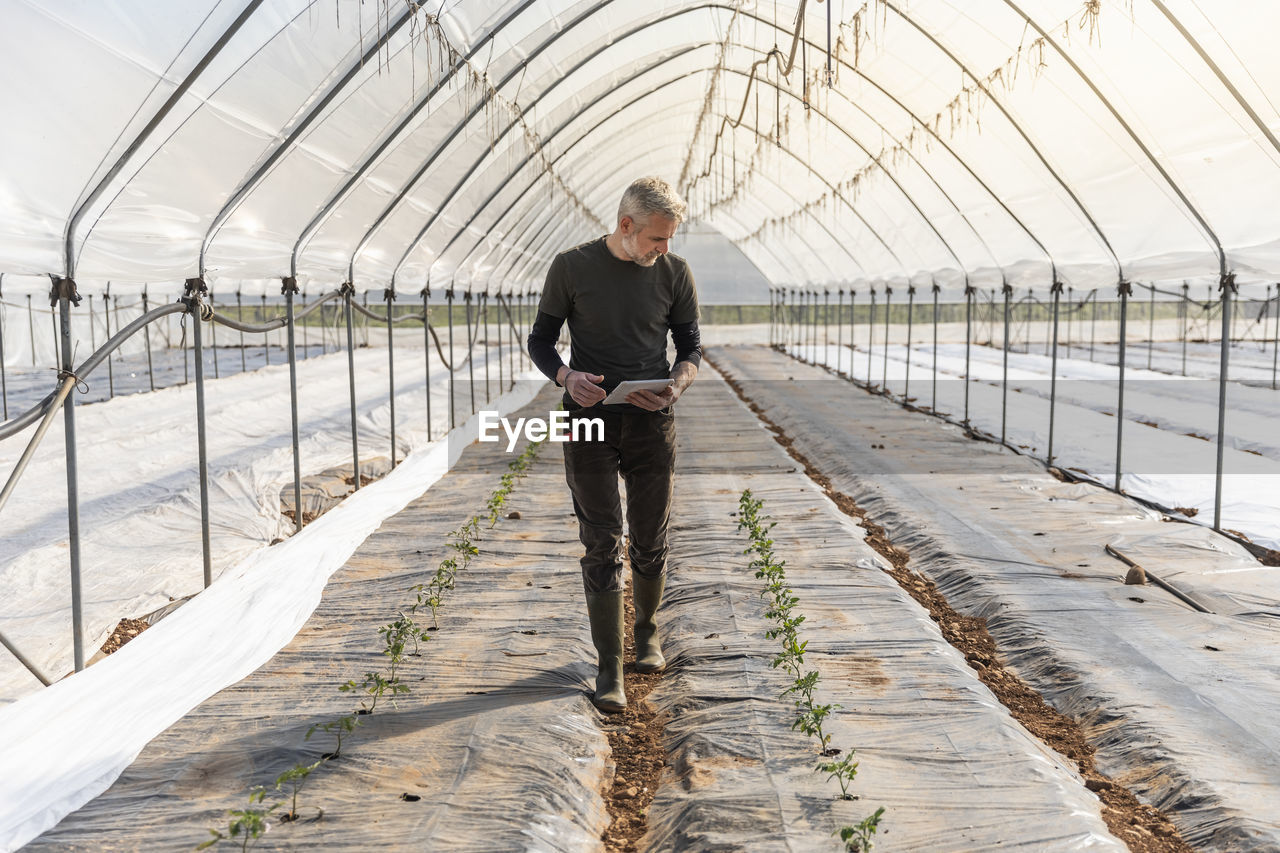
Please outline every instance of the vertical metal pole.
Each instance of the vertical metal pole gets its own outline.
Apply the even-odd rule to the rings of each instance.
[[[505,302],[508,316],[508,323],[511,345],[509,355],[509,373],[511,380],[511,388],[514,389],[516,378],[516,363],[517,351],[523,349],[522,341],[518,336],[514,324],[514,316],[512,303],[513,291],[507,295]]]
[[[1003,362],[1002,373],[1002,400],[1000,441],[1003,445],[1006,441],[1007,429],[1008,366],[1008,358],[1010,346],[1010,301],[1012,293],[1012,287],[1005,281],[1002,286],[1004,323],[1002,357]]]
[[[370,347],[369,336],[369,315],[361,311],[361,316],[363,335],[363,346]],[[368,292],[367,290],[362,293],[362,303],[364,308],[368,309]]]
[[[1183,287],[1183,300],[1181,305],[1182,311],[1181,348],[1181,359],[1182,363],[1181,368],[1182,375],[1186,377],[1188,324],[1189,318],[1189,283],[1184,280]]]
[[[836,370],[838,375],[844,375],[843,366],[842,326],[843,306],[843,290],[841,287],[838,291],[838,296],[836,318],[835,324],[837,328],[837,349]]]
[[[871,300],[870,309],[870,319],[868,327],[868,360],[867,383],[868,389],[874,388],[872,370],[874,343],[874,334],[876,318],[876,293],[873,286],[870,295]]]
[[[305,361],[309,354],[307,322],[303,322],[302,327],[303,349],[302,357]],[[307,299],[306,292],[302,291],[300,295],[302,300],[301,305],[304,312],[307,306]]]
[[[911,360],[912,353],[911,349],[912,343],[913,313],[915,289],[914,285],[909,284],[908,291],[908,316],[906,350],[906,360],[905,377],[903,397],[905,402],[909,394],[909,387]]]
[[[269,335],[269,331],[264,333],[264,356],[266,365],[271,365],[269,349],[270,347]],[[266,296],[264,292],[261,296],[261,313],[259,319],[261,323],[265,323],[267,318]]]
[[[1154,342],[1154,327],[1155,299],[1156,289],[1153,282],[1150,286],[1149,315],[1149,326],[1147,356],[1147,370],[1151,369],[1152,365]]]
[[[883,347],[882,374],[882,391],[887,395],[889,391],[889,387],[887,384],[887,369],[888,353],[890,338],[891,299],[892,291],[891,287],[886,282],[885,289],[885,337]]]
[[[36,342],[34,332],[34,324],[32,302],[32,298],[29,293],[27,296],[29,327],[29,336],[32,358],[32,367],[36,366],[37,362],[36,355]]]
[[[386,327],[388,338],[388,376],[390,415],[391,463],[393,470],[397,465],[396,419],[395,396],[393,305],[396,295],[393,287],[384,288],[384,300],[386,308]]]
[[[144,328],[144,337],[146,349],[149,381],[151,392],[155,389],[151,343],[149,334],[150,324],[147,324]],[[148,310],[148,296],[145,284],[142,293],[142,312],[145,316]]]
[[[937,359],[939,312],[939,301],[940,287],[935,281],[932,285],[933,306],[932,317],[932,384],[931,391],[932,397],[931,410],[937,413],[937,387],[938,365]]]
[[[7,395],[7,379],[5,369],[4,332],[6,311],[2,298],[2,291],[0,291],[0,398],[3,402],[3,419],[8,420]],[[3,281],[3,274],[0,274],[0,286]]]
[[[200,501],[202,561],[204,587],[208,588],[212,581],[208,467],[206,407],[203,362],[202,321],[206,316],[202,296],[207,290],[203,279],[187,279],[184,301],[188,308],[188,315],[192,323],[193,346],[195,357],[195,374],[199,497]]]
[[[1218,406],[1218,427],[1215,478],[1214,519],[1214,530],[1221,530],[1226,411],[1232,312],[1231,308],[1232,298],[1237,290],[1234,273],[1221,276],[1220,284],[1222,307],[1222,339],[1220,347],[1219,391]]]
[[[107,361],[109,384],[109,395],[110,399],[114,399],[114,380],[112,360],[111,354],[107,356]],[[105,330],[106,337],[109,339],[111,335],[110,330],[110,314],[108,311],[105,316],[106,321]],[[118,307],[118,296],[111,298],[115,311],[117,326],[119,326]]]
[[[823,364],[828,364],[829,354],[829,289],[824,287],[823,294]]]
[[[504,387],[502,375],[503,371],[502,366],[502,342],[507,333],[502,329],[502,290],[494,294],[498,301],[498,319],[493,321],[498,328],[498,393],[502,394]]]
[[[1074,314],[1073,289],[1070,285],[1066,287],[1067,296],[1068,313],[1067,320],[1067,328],[1065,344],[1066,354],[1069,359],[1071,356],[1071,345],[1073,316]]]
[[[971,320],[973,300],[975,289],[970,286],[966,286],[965,291],[966,302],[965,313],[965,326],[966,330],[965,341],[964,397],[964,414],[963,423],[969,427],[970,375],[971,347],[972,343],[972,320]]]
[[[77,472],[77,447],[75,427],[75,393],[67,396],[63,405],[64,417],[65,459],[67,483],[67,515],[68,519],[74,668],[77,673],[84,668],[85,660],[82,615],[81,566]],[[74,371],[72,349],[71,306],[73,302],[78,305],[80,301],[74,280],[67,278],[54,279],[51,302],[59,305],[61,352],[59,361],[62,377],[69,375]]]
[[[1276,292],[1275,303],[1273,307],[1275,311],[1275,319],[1273,337],[1273,365],[1272,386],[1273,391],[1277,389],[1277,357],[1280,352],[1280,281],[1276,286]]]
[[[284,277],[282,285],[282,292],[285,297],[287,336],[286,340],[289,375],[291,419],[291,435],[293,459],[294,487],[295,531],[301,531],[303,524],[303,506],[301,496],[300,444],[297,384],[297,369],[294,300],[295,294],[299,291],[294,277]],[[263,299],[265,305],[265,293]]]
[[[810,308],[809,315],[808,338],[810,346],[810,360],[812,364],[817,364],[818,324],[818,290],[809,291],[810,298],[809,303]]]
[[[218,351],[216,339],[216,333],[217,323],[210,322],[210,333],[213,364],[215,379],[220,378],[218,358]],[[208,294],[208,302],[210,311],[213,311],[214,295],[211,290]]]
[[[424,286],[421,294],[423,302],[424,348],[425,380],[424,380],[426,400],[427,436],[428,442],[433,441],[432,432],[431,387],[430,362],[431,336],[429,299],[430,293],[429,286]]]
[[[448,326],[448,337],[449,373],[448,382],[449,404],[449,417],[451,430],[456,427],[455,402],[455,380],[456,356],[454,347],[453,318],[453,308],[454,292],[451,285],[446,291]]]
[[[1063,289],[1062,283],[1055,281],[1051,287],[1052,301],[1052,331],[1050,404],[1048,446],[1047,451],[1047,464],[1052,467],[1054,458],[1054,444],[1055,430],[1058,345],[1060,299]]]
[[[854,375],[854,357],[858,351],[858,347],[854,346],[854,303],[856,296],[856,289],[849,287],[849,375],[850,383]]]
[[[184,373],[183,385],[189,384],[190,378],[189,373],[188,350],[185,333],[180,337],[180,348],[182,352]]]
[[[247,371],[246,356],[246,348],[244,334],[244,330],[239,330],[240,350],[242,365],[242,373]],[[236,293],[237,315],[237,319],[240,323],[244,323],[243,308],[241,298],[241,293],[238,289]]]
[[[488,306],[488,295],[487,290],[480,294],[481,304],[480,310],[483,319],[484,333],[485,373],[485,400],[487,404],[491,401],[490,382],[490,360],[491,348],[489,335]]]
[[[473,353],[474,337],[472,330],[472,293],[469,289],[464,294],[465,309],[466,313],[468,346],[467,351],[468,359],[470,402],[470,411],[473,415],[476,411],[475,390],[474,361]]]
[[[1131,283],[1122,280],[1117,288],[1120,301],[1120,317],[1118,361],[1118,387],[1116,420],[1117,424],[1116,443],[1116,458],[1114,487],[1117,492],[1121,491],[1124,411],[1124,401],[1127,335],[1127,313],[1128,299],[1132,292]]]
[[[354,339],[352,298],[354,293],[353,286],[349,281],[341,286],[346,334],[349,386],[349,400],[354,489],[359,490],[361,482],[358,443],[356,398],[354,364]]]
[[[1089,357],[1091,362],[1094,360],[1096,337],[1096,327],[1098,303],[1097,292],[1096,287],[1091,293],[1090,297],[1092,302]]]

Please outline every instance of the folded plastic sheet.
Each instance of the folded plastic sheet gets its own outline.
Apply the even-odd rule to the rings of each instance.
[[[329,734],[305,739],[308,728],[356,710],[358,698],[338,685],[385,665],[378,629],[412,601],[411,589],[448,555],[447,534],[479,510],[512,457],[497,444],[477,444],[446,475],[443,445],[413,458],[282,545],[242,577],[228,577],[100,664],[0,714],[15,747],[4,752],[0,848],[11,850],[99,791],[106,791],[28,846],[31,850],[190,849],[227,823],[226,810],[245,806],[250,786],[267,785],[297,762],[312,763],[335,745]],[[508,501],[524,515],[482,532],[480,556],[467,568],[440,614],[440,628],[402,670],[411,691],[393,704],[385,697],[342,746],[342,756],[314,772],[299,801],[302,822],[273,826],[260,847],[273,849],[585,850],[596,846],[606,818],[600,793],[608,747],[586,695],[589,641],[576,558],[576,530],[556,453],[536,464]],[[523,413],[545,410],[557,397],[551,388]],[[464,438],[449,445],[458,454],[469,444]]]
[[[836,850],[835,831],[885,807],[876,850],[1123,850],[1100,818],[1098,801],[1064,760],[1030,736],[995,699],[920,606],[882,569],[882,561],[862,540],[864,533],[816,488],[724,384],[706,375],[682,398],[672,538],[672,567],[661,632],[673,669],[647,699],[667,715],[665,735],[672,766],[648,812],[648,850]],[[790,680],[769,664],[780,648],[765,632],[775,623],[765,617],[760,582],[746,567],[745,534],[736,530],[737,497],[745,487],[765,501],[765,510],[777,524],[771,534],[805,619],[800,632],[809,645],[805,665],[823,672],[817,700],[841,704],[828,725],[836,748],[856,749],[860,766],[851,790],[858,800],[841,801],[838,784],[817,771],[816,741],[792,730],[792,702],[778,697]]]
[[[200,507],[196,463],[195,386],[191,384],[79,408],[77,415],[78,480],[86,658],[99,648],[121,618],[145,613],[201,589]],[[290,530],[278,497],[293,478],[288,368],[279,364],[207,383],[207,403],[212,569],[214,578]],[[0,515],[0,584],[8,591],[0,608],[0,630],[52,679],[73,669],[63,419],[58,417]],[[352,463],[346,355],[340,352],[299,363],[300,462],[303,476]],[[391,456],[390,421],[385,351],[365,349],[356,353],[357,426],[362,456]],[[396,362],[397,456],[427,445],[424,363],[421,348]],[[0,653],[0,703],[40,689],[39,681],[7,652]],[[448,375],[432,352],[432,437],[437,440],[449,430]],[[0,444],[0,472],[11,472],[32,431],[28,430]],[[471,412],[466,372],[456,380],[457,412]],[[542,375],[531,371],[524,379],[541,384]],[[496,391],[497,367],[490,370]]]
[[[1097,750],[1098,767],[1170,816],[1197,850],[1276,850],[1280,836],[1274,805],[1280,798],[1280,675],[1275,662],[1280,635],[1280,571],[1259,566],[1243,549],[1203,528],[1164,523],[1158,514],[1094,486],[1059,483],[1034,461],[964,437],[956,428],[899,407],[763,347],[716,349],[713,356],[831,481],[885,527],[893,542],[910,550],[913,567],[931,577],[958,611],[985,618],[1005,660],[1058,710],[1079,721]],[[1125,566],[1103,552],[1110,543],[1158,576],[1203,599],[1215,613],[1200,613],[1155,586],[1124,586]]]

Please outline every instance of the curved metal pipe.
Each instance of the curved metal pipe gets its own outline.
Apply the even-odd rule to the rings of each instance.
[[[151,310],[135,319],[118,331],[84,361],[75,371],[75,379],[82,380],[88,377],[104,360],[130,337],[151,322],[170,314],[187,312],[187,305],[176,301]],[[21,431],[37,421],[52,409],[60,405],[59,389],[52,392],[26,412],[0,425],[0,441]]]

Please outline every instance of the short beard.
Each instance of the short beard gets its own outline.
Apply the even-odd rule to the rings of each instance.
[[[632,248],[630,244],[634,240],[623,234],[621,241],[622,250],[627,254],[631,261],[642,267],[650,267],[654,265],[660,254],[655,251],[645,255],[636,253]]]

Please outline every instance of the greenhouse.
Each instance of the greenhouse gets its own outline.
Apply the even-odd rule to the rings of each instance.
[[[0,0],[6,80],[0,95],[0,703],[0,850],[1061,851],[1280,851],[1280,103],[1280,5],[1232,0],[252,0],[109,3]]]

